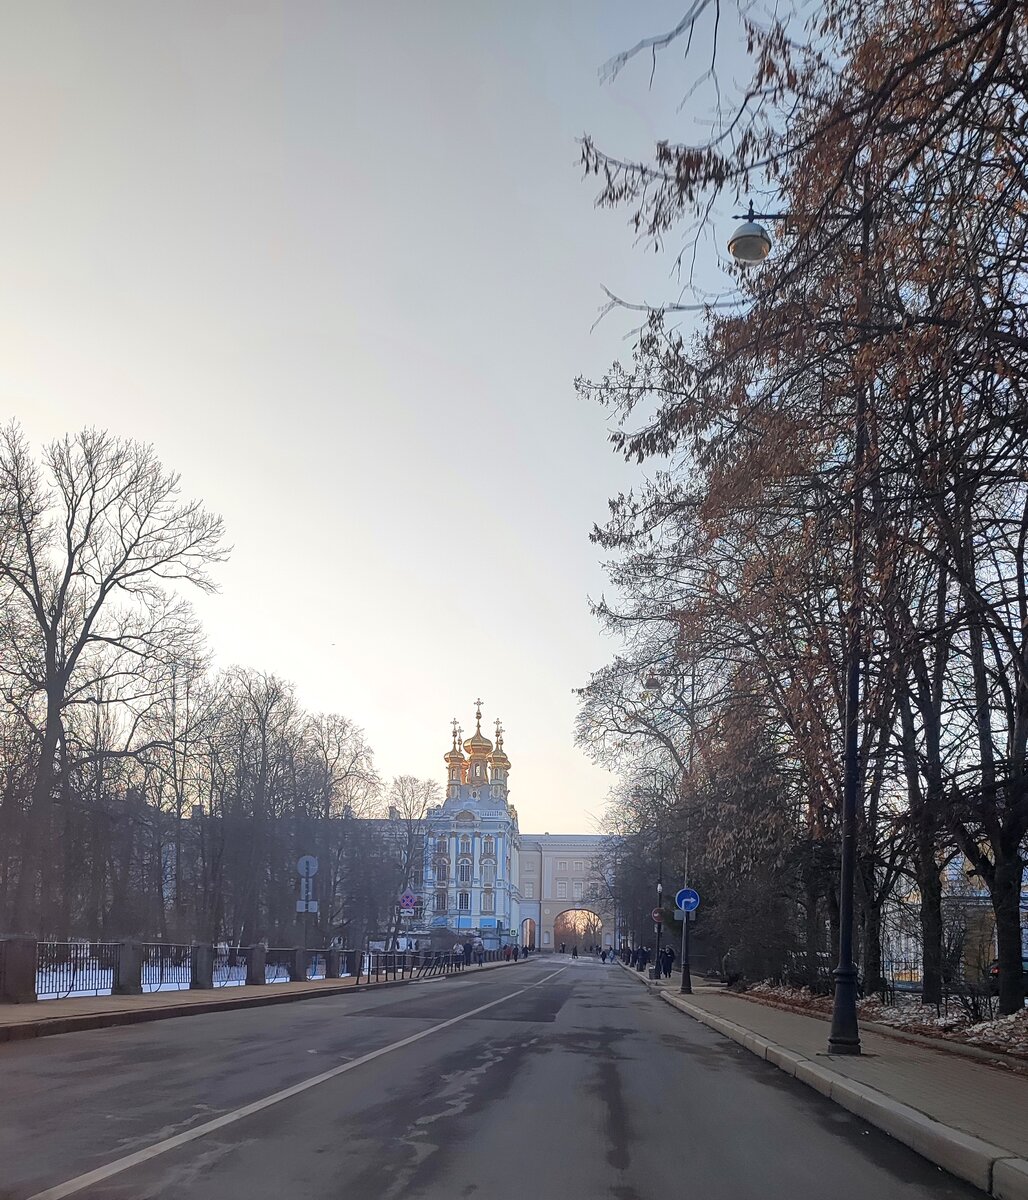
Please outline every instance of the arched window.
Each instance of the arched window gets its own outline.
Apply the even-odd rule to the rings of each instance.
[[[494,893],[490,890],[485,890],[482,894],[482,913],[494,913]]]
[[[493,885],[495,881],[495,864],[491,862],[482,864],[483,884],[487,886]]]
[[[436,881],[444,884],[448,881],[448,863],[446,859],[439,859],[435,866]]]
[[[434,908],[436,913],[445,913],[447,910],[447,894],[445,890],[439,890],[435,892],[434,901]]]
[[[458,882],[462,884],[467,884],[471,882],[472,874],[472,864],[470,859],[461,859],[458,864]]]

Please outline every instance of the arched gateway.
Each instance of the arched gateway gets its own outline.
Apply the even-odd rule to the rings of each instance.
[[[602,857],[605,838],[601,835],[580,835],[522,834],[519,858],[520,915],[523,921],[529,917],[536,922],[536,948],[543,953],[553,952],[563,939],[556,936],[556,927],[559,920],[576,922],[591,917],[590,929],[599,926],[596,944],[612,948],[617,942],[616,916],[604,874]]]

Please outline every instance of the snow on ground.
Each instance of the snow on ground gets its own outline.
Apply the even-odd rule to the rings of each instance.
[[[963,1042],[996,1052],[1028,1057],[1028,1007],[1020,1013],[975,1023],[963,1009],[958,999],[952,999],[941,1011],[933,1005],[922,1005],[918,996],[912,995],[906,1000],[890,1005],[886,1004],[877,997],[871,997],[858,1001],[858,1010],[863,1019],[900,1029],[948,1040]],[[748,988],[746,994],[754,998],[800,1011],[829,1015],[832,1009],[832,996],[813,994],[806,988],[793,988],[766,981]]]

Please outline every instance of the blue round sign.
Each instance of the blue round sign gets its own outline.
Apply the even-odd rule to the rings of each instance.
[[[675,899],[676,905],[678,908],[686,912],[691,912],[697,909],[700,903],[700,896],[696,891],[690,888],[683,888],[677,892]]]

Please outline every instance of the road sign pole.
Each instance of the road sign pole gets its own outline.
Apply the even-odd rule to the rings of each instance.
[[[681,977],[680,994],[692,994],[691,974],[689,954],[689,934],[690,916],[689,912],[683,912],[683,927],[681,953]],[[686,858],[683,873],[683,889],[688,888],[688,842],[686,848]]]

